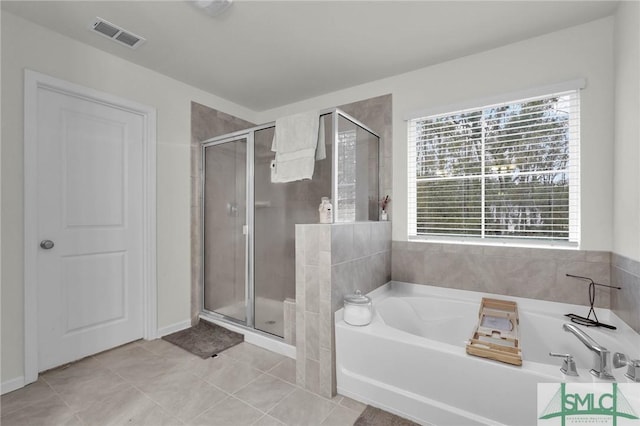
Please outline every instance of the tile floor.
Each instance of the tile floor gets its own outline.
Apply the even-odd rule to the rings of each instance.
[[[364,409],[365,405],[345,397],[338,396],[330,400],[308,392],[295,385],[295,361],[247,343],[242,343],[223,352],[216,357],[203,360],[163,340],[135,342],[82,360],[76,363],[41,374],[38,381],[24,388],[2,396],[0,424],[4,426],[95,425],[229,425],[330,425],[334,426],[351,425]]]

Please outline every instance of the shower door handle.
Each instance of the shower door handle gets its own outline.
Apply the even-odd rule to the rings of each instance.
[[[238,208],[236,203],[227,203],[227,214],[232,217],[237,217],[238,215]]]
[[[247,225],[243,225],[242,228],[242,234],[244,235],[248,235],[248,227]]]

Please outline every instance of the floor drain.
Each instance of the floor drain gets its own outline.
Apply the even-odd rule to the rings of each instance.
[[[270,321],[266,321],[265,324],[270,325],[272,325],[276,323],[276,321],[274,320],[268,320]]]

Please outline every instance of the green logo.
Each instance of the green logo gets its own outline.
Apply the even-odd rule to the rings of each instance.
[[[605,416],[610,417],[613,425],[616,426],[618,418],[624,418],[634,420],[639,419],[629,402],[622,393],[616,383],[612,383],[611,392],[606,391],[601,393],[589,392],[567,392],[566,383],[561,383],[559,388],[541,414],[539,419],[544,420],[559,417],[561,421],[561,425],[565,426],[566,417],[577,416],[581,416],[583,420],[597,416]],[[601,384],[608,387],[608,384]]]

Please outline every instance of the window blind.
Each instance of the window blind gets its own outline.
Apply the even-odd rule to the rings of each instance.
[[[409,237],[462,237],[516,239],[579,242],[579,90],[571,90],[537,97],[412,119],[408,121],[408,213]]]

